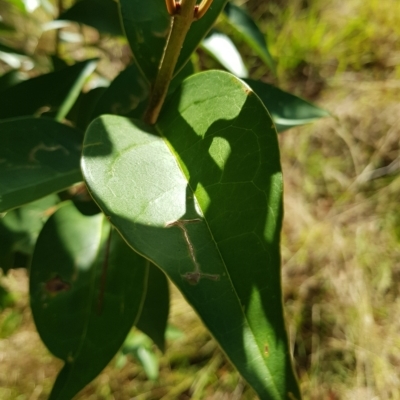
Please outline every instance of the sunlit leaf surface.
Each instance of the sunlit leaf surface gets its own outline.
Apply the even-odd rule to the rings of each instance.
[[[139,121],[113,116],[104,116],[94,121],[88,129],[84,143],[82,168],[86,181],[95,200],[131,246],[166,272],[197,312],[230,359],[262,399],[299,399],[300,395],[292,369],[283,316],[280,274],[280,255],[279,244],[282,215],[282,179],[277,135],[272,121],[264,106],[249,88],[231,74],[217,71],[198,74],[185,80],[166,105],[156,126],[150,127]]]

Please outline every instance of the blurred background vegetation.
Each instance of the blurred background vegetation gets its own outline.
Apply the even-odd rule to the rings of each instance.
[[[249,0],[236,3],[244,6],[257,22],[266,36],[270,51],[278,64],[276,74],[272,74],[258,58],[241,43],[237,42],[252,78],[265,80],[313,102],[332,113],[332,117],[279,135],[285,181],[285,217],[282,241],[284,299],[287,321],[295,364],[305,399],[348,400],[400,399],[400,189],[400,2],[395,0]],[[167,352],[159,355],[159,375],[144,370],[129,351],[119,354],[104,372],[77,398],[113,400],[144,399],[227,399],[254,399],[255,395],[239,377],[191,309],[173,288]],[[68,26],[57,38],[54,30],[43,31],[42,25],[57,16],[59,7],[68,8],[72,3],[68,0],[55,4],[48,0],[0,0],[0,32],[2,44],[18,49],[20,53],[10,67],[10,61],[0,57],[0,74],[17,67],[24,76],[38,75],[52,69],[48,54],[55,52],[68,63],[93,57],[102,58],[95,76],[88,85],[96,86],[103,80],[113,79],[132,58],[124,39],[99,34],[95,29],[85,26]],[[33,325],[28,304],[26,270],[16,268],[0,278],[0,398],[6,400],[45,399],[61,363],[54,359],[42,345]],[[219,66],[200,49],[195,60],[200,69]]]

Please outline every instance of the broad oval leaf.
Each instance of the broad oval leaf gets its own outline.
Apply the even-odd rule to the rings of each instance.
[[[85,179],[95,200],[130,245],[165,271],[190,302],[233,363],[262,399],[301,399],[292,368],[287,336],[284,324],[280,275],[280,254],[279,243],[282,215],[282,179],[277,138],[271,119],[264,106],[247,85],[229,73],[213,71],[199,74],[187,79],[167,103],[156,126],[151,128],[139,121],[112,116],[104,116],[96,120],[89,126],[84,143],[82,167]]]
[[[42,340],[53,354],[66,362],[58,377],[49,398],[53,400],[69,400],[101,372],[121,347],[130,329],[139,316],[146,292],[148,262],[130,249],[115,231],[110,235],[110,226],[102,214],[89,217],[82,215],[70,202],[62,207],[48,220],[39,236],[33,257],[30,275],[30,292],[31,306],[35,323]]]
[[[166,7],[165,0],[120,0],[122,18],[125,31],[136,61],[143,74],[151,84],[155,79],[163,53],[171,24],[171,18],[167,11]],[[182,50],[175,69],[176,73],[184,66],[189,59],[192,53],[200,43],[213,24],[224,7],[227,0],[213,0],[212,5],[203,18],[198,21],[194,22],[186,37]]]
[[[122,36],[123,32],[119,15],[118,3],[113,0],[84,0],[77,2],[67,10],[62,13],[58,18],[58,20],[68,20],[88,25],[96,28],[99,32],[113,35]]]
[[[244,80],[260,98],[270,113],[272,118],[279,133],[291,128],[313,122],[318,119],[325,117],[330,116],[330,113],[294,95],[284,91],[272,85],[259,81],[248,79],[244,79]]]
[[[52,120],[43,118],[29,118],[23,118],[0,121],[0,138],[2,144],[0,148],[0,213],[41,198],[47,195],[64,189],[82,180],[82,177],[79,164],[82,139],[82,135],[80,131]]]
[[[270,54],[263,34],[253,20],[241,7],[237,6],[231,2],[229,2],[224,9],[224,13],[227,17],[226,19],[229,24],[241,37],[255,52],[272,71],[275,71],[275,64],[273,59]]]
[[[74,101],[77,97],[87,77],[94,69],[97,64],[98,60],[92,59],[74,65],[64,69],[46,74],[30,79],[8,88],[1,93],[0,100],[0,118],[11,118],[20,116],[31,115],[41,111],[43,107],[53,110],[63,108],[62,113],[59,117],[65,116]]]

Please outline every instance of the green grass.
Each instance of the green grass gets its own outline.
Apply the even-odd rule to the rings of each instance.
[[[290,78],[293,71],[300,67],[313,66],[321,76],[325,78],[348,71],[362,71],[368,75],[379,74],[388,70],[395,70],[397,78],[399,71],[399,56],[400,44],[398,40],[400,33],[400,3],[392,0],[370,0],[366,1],[354,0],[344,2],[337,0],[311,0],[307,2],[294,0],[286,2],[287,6],[278,8],[274,2],[264,5],[266,18],[265,29],[272,52],[278,61],[278,75],[283,80]],[[308,2],[308,8],[301,7]]]

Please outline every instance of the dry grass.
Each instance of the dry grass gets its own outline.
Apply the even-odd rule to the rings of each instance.
[[[282,157],[286,183],[285,200],[285,222],[283,240],[283,266],[286,306],[291,335],[295,347],[294,351],[305,399],[400,399],[400,301],[399,297],[400,253],[398,230],[399,216],[398,203],[400,187],[399,174],[372,180],[374,169],[390,164],[399,154],[399,88],[378,82],[355,86],[347,84],[348,77],[341,83],[339,77],[320,99],[337,118],[324,120],[309,127],[286,133],[281,138]],[[340,101],[336,98],[338,87],[342,93]]]
[[[306,78],[298,87],[307,95],[315,96],[315,92],[307,89],[317,87],[318,103],[332,112],[334,117],[284,134],[281,138],[282,159],[285,179],[285,222],[283,240],[283,267],[286,307],[294,353],[305,399],[400,399],[400,301],[399,297],[400,259],[399,232],[400,156],[399,151],[400,129],[400,94],[399,67],[393,61],[399,54],[400,3],[389,0],[361,2],[354,0],[341,7],[341,1],[311,2],[315,15],[315,31],[306,28],[314,19],[297,10],[299,20],[280,33],[287,40],[294,39],[297,24],[301,25],[305,44],[309,31],[311,44],[320,29],[330,33],[332,40],[328,46],[329,36],[324,35],[314,52],[299,53],[295,45],[289,52],[292,63],[296,56],[298,62],[281,69],[281,75]],[[348,32],[347,41],[340,41],[343,32]],[[346,55],[351,52],[356,58]]]

